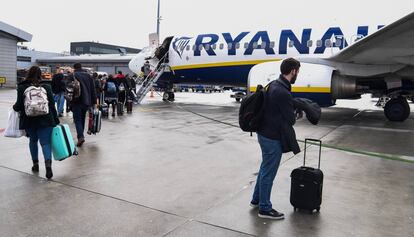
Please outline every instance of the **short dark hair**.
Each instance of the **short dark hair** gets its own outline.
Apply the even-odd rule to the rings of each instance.
[[[286,75],[290,73],[293,70],[298,70],[300,67],[301,66],[299,61],[293,58],[288,58],[284,60],[283,60],[282,64],[281,62],[280,70],[282,74],[282,75]]]
[[[75,63],[74,65],[74,69],[77,70],[82,69],[82,67],[81,63]]]
[[[118,74],[122,74],[122,70],[121,72],[119,69]]]

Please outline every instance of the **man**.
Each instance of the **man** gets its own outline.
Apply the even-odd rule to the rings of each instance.
[[[260,145],[262,153],[262,161],[252,199],[250,205],[253,207],[259,207],[259,212],[258,216],[262,218],[273,219],[284,219],[284,214],[273,209],[270,199],[273,182],[277,172],[281,159],[282,153],[288,151],[283,145],[287,140],[292,143],[292,137],[295,138],[293,127],[296,121],[295,114],[291,92],[291,84],[295,83],[300,67],[300,62],[292,58],[283,61],[280,68],[282,74],[279,79],[271,83],[266,93],[265,100],[265,110],[263,119],[258,131],[258,141]],[[294,153],[299,152],[296,140],[294,139],[293,149]],[[287,134],[290,129],[294,134]],[[293,144],[289,144],[291,148]]]
[[[127,93],[129,90],[129,88],[125,75],[123,75],[122,71],[118,71],[118,73],[115,77],[118,90],[118,103],[125,104],[126,100]]]
[[[142,71],[144,75],[144,79],[147,78],[151,71],[151,67],[149,61],[146,61],[142,67],[141,70]]]
[[[86,113],[91,107],[96,105],[97,98],[96,95],[94,82],[91,76],[86,72],[82,69],[82,65],[79,62],[74,65],[74,72],[70,77],[71,80],[75,79],[80,82],[81,93],[79,98],[72,101],[71,107],[76,128],[78,141],[77,144],[78,147],[81,147],[85,141],[84,132],[85,125]]]
[[[52,82],[52,91],[54,96],[54,100],[57,106],[58,115],[59,117],[63,117],[64,104],[65,100],[64,98],[65,86],[63,70],[62,69],[58,69],[56,73],[56,74],[53,75]]]

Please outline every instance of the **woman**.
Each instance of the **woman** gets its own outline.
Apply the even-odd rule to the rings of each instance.
[[[18,85],[17,92],[17,100],[13,107],[15,111],[20,112],[20,128],[25,130],[30,139],[29,146],[33,163],[32,170],[34,172],[39,172],[38,149],[38,141],[40,141],[45,161],[46,173],[46,178],[50,180],[53,176],[51,164],[52,162],[51,139],[53,127],[60,123],[55,106],[51,86],[41,81],[41,71],[39,67],[33,66],[28,71],[26,79]],[[29,105],[28,100],[25,95],[31,94],[30,90],[39,91],[44,94],[43,98],[47,99],[47,104],[43,107],[41,112],[31,113],[35,110]],[[42,96],[38,96],[41,102]],[[31,95],[27,97],[33,98]],[[25,100],[26,102],[26,108],[25,105]]]

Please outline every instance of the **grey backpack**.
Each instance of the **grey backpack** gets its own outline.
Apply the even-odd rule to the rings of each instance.
[[[46,90],[42,87],[30,86],[24,91],[24,97],[25,95],[24,102],[25,112],[27,116],[32,117],[34,117],[48,114],[49,110],[47,94]]]

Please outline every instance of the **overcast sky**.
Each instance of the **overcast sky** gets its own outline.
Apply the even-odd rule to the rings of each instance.
[[[325,0],[291,0],[287,1],[271,0],[211,0],[207,1],[187,0],[161,0],[161,38],[171,35],[183,34],[190,35],[198,33],[235,32],[250,30],[268,30],[294,27],[343,26],[353,22],[357,25],[365,25],[388,24],[414,11],[414,0],[394,0],[390,1],[364,0],[329,1]],[[70,42],[77,41],[97,41],[104,43],[140,48],[148,45],[148,34],[156,31],[157,0],[120,0],[114,1],[92,0],[2,0],[0,20],[33,34],[33,41],[27,45],[38,50],[54,52],[69,51]]]

